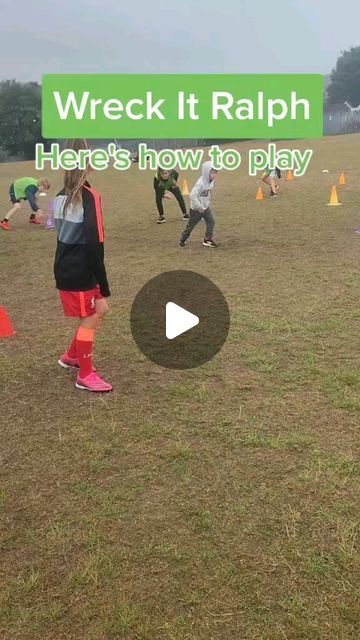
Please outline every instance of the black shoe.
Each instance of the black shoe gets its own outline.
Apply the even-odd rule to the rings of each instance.
[[[278,197],[277,193],[272,191],[271,190],[270,197]]]
[[[189,215],[190,214],[187,213],[183,214],[183,220],[189,220]]]
[[[161,224],[166,222],[166,220],[164,216],[159,216],[158,221],[157,219],[157,224]]]
[[[184,240],[181,240],[179,245],[180,247],[184,247],[186,246],[186,242],[188,241]]]
[[[215,248],[217,247],[217,245],[213,240],[211,237],[205,237],[203,243],[204,246]]]

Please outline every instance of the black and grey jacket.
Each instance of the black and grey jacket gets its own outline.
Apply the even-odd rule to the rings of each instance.
[[[81,202],[70,205],[64,213],[64,205],[67,198],[63,189],[56,197],[54,203],[54,214],[57,232],[57,246],[54,265],[54,270],[56,285],[58,289],[66,291],[87,291],[99,285],[101,294],[105,297],[110,296],[110,292],[107,277],[104,261],[104,235],[101,198],[99,194],[87,183],[83,186]]]

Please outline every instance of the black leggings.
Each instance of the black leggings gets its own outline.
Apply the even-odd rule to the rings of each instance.
[[[187,212],[185,202],[179,187],[173,188],[167,190],[172,193],[175,197],[180,207],[184,216]],[[160,216],[164,216],[163,202],[164,190],[156,190],[156,203],[158,211]]]

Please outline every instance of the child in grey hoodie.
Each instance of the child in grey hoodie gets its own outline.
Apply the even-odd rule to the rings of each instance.
[[[206,161],[202,167],[202,175],[195,184],[190,195],[190,212],[189,221],[181,237],[180,246],[184,247],[194,227],[203,219],[206,225],[206,230],[203,242],[203,246],[216,248],[217,244],[212,239],[215,222],[210,208],[211,198],[211,192],[217,172],[212,166],[211,161]]]

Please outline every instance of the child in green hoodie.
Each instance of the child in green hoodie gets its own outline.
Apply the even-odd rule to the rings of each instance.
[[[189,216],[186,210],[186,206],[180,189],[177,182],[179,176],[178,172],[174,170],[168,171],[159,167],[157,172],[155,175],[153,184],[155,192],[155,199],[159,215],[157,222],[159,224],[165,223],[166,221],[164,214],[163,203],[163,199],[165,195],[167,191],[175,197],[179,205],[183,215],[183,220],[188,220]]]

